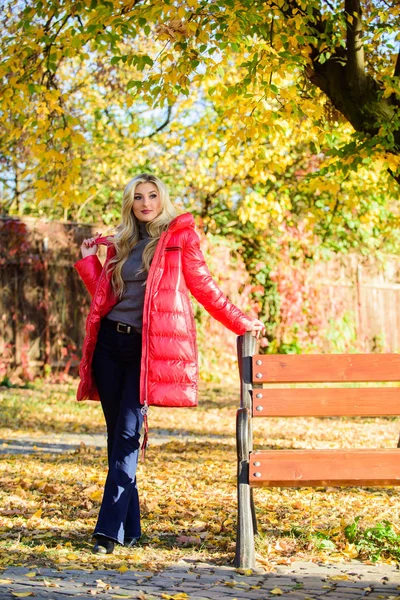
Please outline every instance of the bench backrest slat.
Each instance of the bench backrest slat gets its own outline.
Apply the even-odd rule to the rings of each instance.
[[[392,382],[400,380],[400,354],[328,354],[316,355],[310,354],[306,355],[253,355],[253,382],[258,383],[269,383],[332,382]]]
[[[317,417],[332,416],[398,416],[400,412],[400,387],[384,387],[342,388],[279,388],[253,389],[253,417],[278,417],[313,416]]]

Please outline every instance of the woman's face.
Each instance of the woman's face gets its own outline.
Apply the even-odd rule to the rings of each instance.
[[[133,205],[132,209],[134,214],[138,221],[148,223],[155,219],[161,213],[161,201],[159,196],[159,192],[155,184],[148,182],[137,184],[135,191]]]

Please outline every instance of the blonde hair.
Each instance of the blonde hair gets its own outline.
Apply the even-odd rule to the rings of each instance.
[[[167,187],[159,178],[152,174],[144,173],[133,178],[125,187],[123,195],[121,217],[121,222],[117,227],[112,240],[116,250],[116,255],[109,262],[107,266],[107,272],[112,271],[111,283],[116,296],[120,298],[124,291],[125,287],[122,275],[122,268],[128,257],[130,252],[140,239],[138,222],[133,212],[133,205],[136,187],[141,183],[152,183],[157,187],[160,201],[161,211],[157,217],[147,224],[147,230],[151,240],[144,249],[142,257],[142,271],[148,271],[156,249],[157,244],[163,231],[167,229],[170,222],[178,214],[170,199]]]

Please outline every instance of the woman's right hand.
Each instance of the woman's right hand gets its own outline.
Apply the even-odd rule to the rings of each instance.
[[[98,247],[99,246],[95,244],[95,239],[101,234],[97,233],[95,237],[84,239],[80,247],[82,255],[83,259],[84,258],[90,255],[96,255]]]

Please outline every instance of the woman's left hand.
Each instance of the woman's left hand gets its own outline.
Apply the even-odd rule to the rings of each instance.
[[[251,324],[248,330],[252,332],[252,335],[258,339],[260,334],[260,331],[264,336],[266,330],[265,325],[259,320],[255,318],[256,319],[253,319]]]

